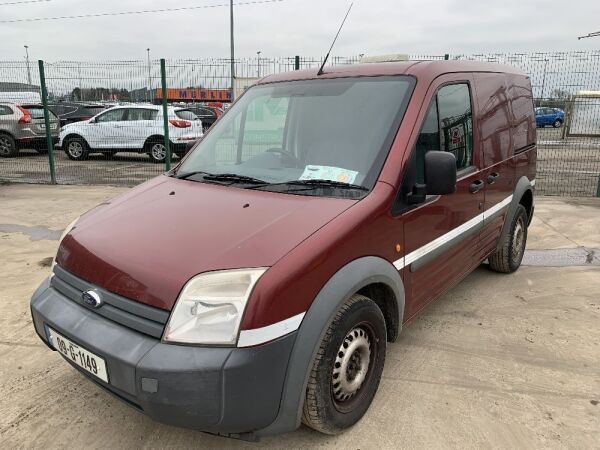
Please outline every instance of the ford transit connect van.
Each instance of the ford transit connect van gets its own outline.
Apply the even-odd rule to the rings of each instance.
[[[35,330],[43,341],[92,381],[152,418],[165,423],[248,439],[295,430],[301,422],[324,433],[336,434],[355,424],[367,411],[377,391],[385,361],[386,348],[420,311],[488,259],[490,270],[509,273],[519,269],[533,212],[536,168],[536,127],[529,77],[512,67],[486,63],[442,61],[368,64],[332,68],[320,76],[315,69],[269,76],[245,92],[176,168],[82,215],[64,231],[51,276],[34,293],[31,306]]]

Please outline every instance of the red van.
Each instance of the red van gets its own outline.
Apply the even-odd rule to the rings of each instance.
[[[301,422],[323,433],[336,434],[356,423],[366,412],[379,386],[388,343],[395,342],[403,325],[487,259],[492,270],[509,273],[520,267],[532,214],[536,167],[536,127],[529,77],[510,66],[463,61],[411,62],[338,66],[319,76],[315,69],[268,76],[245,93],[176,168],[84,214],[64,231],[51,276],[34,293],[31,306],[35,330],[43,341],[91,380],[153,419],[170,424],[247,439],[295,430]]]

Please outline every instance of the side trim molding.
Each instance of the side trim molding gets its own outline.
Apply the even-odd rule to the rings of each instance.
[[[497,216],[512,202],[513,194],[506,198],[492,207],[461,225],[397,260],[392,262],[398,271],[418,261],[441,248],[445,251],[454,245],[458,244],[461,240],[466,238],[474,231],[483,227],[485,221]]]
[[[306,313],[304,312],[281,321],[261,328],[246,330],[242,330],[240,333],[237,347],[248,347],[257,345],[271,341],[288,334],[298,329]]]

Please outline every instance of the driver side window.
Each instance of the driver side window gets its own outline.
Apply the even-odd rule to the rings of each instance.
[[[473,138],[471,100],[468,84],[464,83],[447,85],[439,89],[436,95],[432,100],[422,128],[415,145],[416,166],[416,183],[424,183],[424,159],[427,152],[433,150],[440,150],[452,153],[456,158],[457,172],[472,165],[473,159]]]
[[[245,124],[244,124],[242,152],[242,161],[245,161],[266,151],[272,149],[283,150],[284,142],[284,132],[288,110],[289,102],[287,98],[280,98],[258,97],[248,105]]]

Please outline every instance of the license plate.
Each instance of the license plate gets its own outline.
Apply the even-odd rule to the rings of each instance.
[[[55,331],[48,327],[48,333],[51,344],[54,348],[66,358],[96,377],[108,383],[108,375],[104,359],[96,355],[61,335]]]

